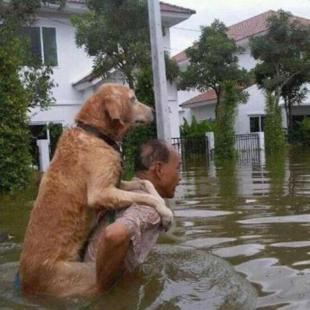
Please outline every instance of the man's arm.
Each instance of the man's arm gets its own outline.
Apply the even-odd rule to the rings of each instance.
[[[100,237],[98,244],[98,249],[96,257],[96,262],[97,284],[99,290],[104,291],[108,289],[112,286],[119,276],[124,270],[124,261],[129,247],[130,239],[129,231],[124,224],[115,222],[104,229]]]

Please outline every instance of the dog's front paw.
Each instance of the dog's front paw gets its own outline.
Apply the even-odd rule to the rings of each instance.
[[[173,213],[170,209],[166,207],[164,212],[161,214],[161,218],[162,226],[164,227],[165,231],[168,231],[172,224],[174,217]]]
[[[152,195],[158,199],[161,204],[165,205],[165,202],[163,198],[159,195],[154,186],[150,181],[146,180],[140,180],[140,188],[141,190],[146,192]]]

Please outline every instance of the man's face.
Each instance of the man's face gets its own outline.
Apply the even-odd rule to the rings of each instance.
[[[166,163],[162,163],[161,170],[161,175],[157,185],[157,188],[160,195],[164,198],[173,198],[175,193],[176,186],[177,186],[180,180],[180,172],[181,160],[179,155],[175,150],[171,150],[169,158],[169,161]]]

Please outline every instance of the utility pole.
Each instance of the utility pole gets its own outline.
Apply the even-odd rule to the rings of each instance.
[[[158,138],[166,140],[170,142],[171,138],[169,111],[168,103],[167,86],[165,65],[163,44],[160,5],[158,0],[148,0],[148,5],[149,21],[151,44],[152,60],[153,76],[155,99],[156,112],[157,126],[157,134]]]

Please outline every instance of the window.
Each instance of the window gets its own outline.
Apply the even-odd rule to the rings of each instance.
[[[263,132],[264,130],[264,121],[265,117],[261,115],[259,116],[251,116],[250,119],[250,132]]]
[[[58,65],[57,53],[56,38],[56,29],[48,27],[24,27],[24,34],[28,37],[31,51],[32,55],[38,57],[45,65],[54,66]]]

